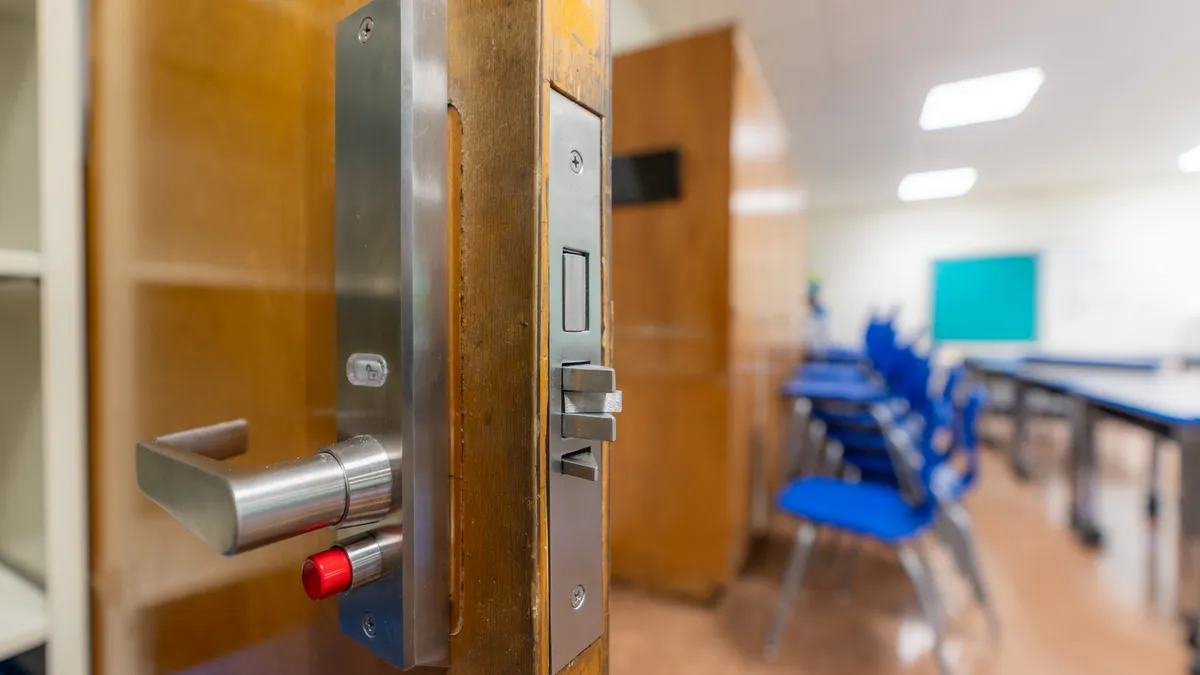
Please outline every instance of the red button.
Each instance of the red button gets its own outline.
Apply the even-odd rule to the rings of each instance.
[[[308,557],[303,564],[302,573],[302,582],[306,593],[312,600],[320,600],[341,593],[350,587],[352,579],[352,567],[348,556],[344,550],[335,547]]]

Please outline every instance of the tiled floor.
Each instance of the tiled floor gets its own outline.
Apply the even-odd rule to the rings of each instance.
[[[1165,455],[1166,505],[1155,527],[1145,518],[1144,505],[1150,438],[1115,422],[1098,433],[1104,473],[1100,510],[1109,540],[1098,554],[1081,547],[1065,527],[1066,490],[1062,475],[1067,431],[1059,423],[1043,422],[1035,435],[1038,475],[1031,485],[1015,482],[998,452],[985,454],[983,486],[969,501],[986,569],[1005,630],[999,640],[992,639],[983,613],[972,603],[969,590],[938,546],[931,546],[941,594],[951,616],[948,652],[957,674],[1031,675],[1096,674],[1129,675],[1186,673],[1188,654],[1180,627],[1173,619],[1177,460],[1173,446]],[[870,547],[862,558],[849,594],[838,593],[844,562],[832,537],[824,537],[813,562],[777,663],[767,664],[760,654],[794,524],[777,521],[771,540],[755,555],[744,574],[715,605],[704,607],[645,595],[630,589],[614,589],[611,608],[611,669],[612,675],[766,673],[840,674],[937,673],[929,653],[933,639],[923,620],[906,577],[889,549]]]

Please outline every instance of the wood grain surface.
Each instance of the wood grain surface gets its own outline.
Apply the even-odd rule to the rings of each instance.
[[[330,543],[332,533],[317,533],[228,560],[215,553],[138,493],[135,481],[134,444],[139,438],[240,417],[250,420],[250,449],[238,462],[257,465],[307,455],[334,440],[333,189],[334,27],[356,5],[351,1],[298,0],[292,3],[108,0],[92,3],[92,104],[88,175],[88,254],[93,620],[96,671],[110,675],[137,675],[207,666],[221,673],[263,672],[320,673],[351,668],[366,674],[392,670],[338,632],[334,603],[314,604],[305,597],[297,578],[302,559]]]
[[[739,571],[762,513],[762,499],[777,482],[779,417],[773,391],[795,355],[803,308],[802,230],[798,213],[763,215],[734,211],[730,204],[740,189],[797,189],[783,140],[774,157],[749,157],[731,152],[736,126],[781,124],[766,88],[753,70],[752,55],[735,29],[723,29],[620,56],[614,63],[614,153],[622,155],[676,148],[682,153],[681,196],[678,200],[618,207],[614,215],[615,358],[627,405],[613,459],[612,555],[614,577],[644,588],[700,600],[714,597]]]

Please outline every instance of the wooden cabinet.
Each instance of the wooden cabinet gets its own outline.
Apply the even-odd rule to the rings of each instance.
[[[754,532],[764,530],[770,496],[778,486],[780,419],[776,387],[798,359],[804,300],[802,194],[789,163],[787,135],[748,45],[735,29],[725,29],[614,58],[613,129],[614,157],[675,148],[681,155],[679,199],[613,207],[614,361],[626,402],[612,454],[611,538],[613,578],[646,588],[699,599],[711,597],[740,570]]]

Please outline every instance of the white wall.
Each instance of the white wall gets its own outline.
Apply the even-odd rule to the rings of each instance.
[[[1054,352],[1133,354],[1196,352],[1200,325],[1200,180],[1187,176],[1162,184],[1026,196],[988,201],[965,199],[898,205],[888,210],[810,214],[807,265],[822,276],[824,299],[830,311],[830,333],[836,341],[859,341],[866,318],[872,307],[902,306],[901,324],[911,331],[931,321],[932,263],[936,258],[1039,252],[1039,348]],[[976,351],[989,346],[963,345]]]
[[[611,6],[611,44],[614,55],[644,47],[661,39],[661,30],[650,17],[638,0],[613,0]]]

